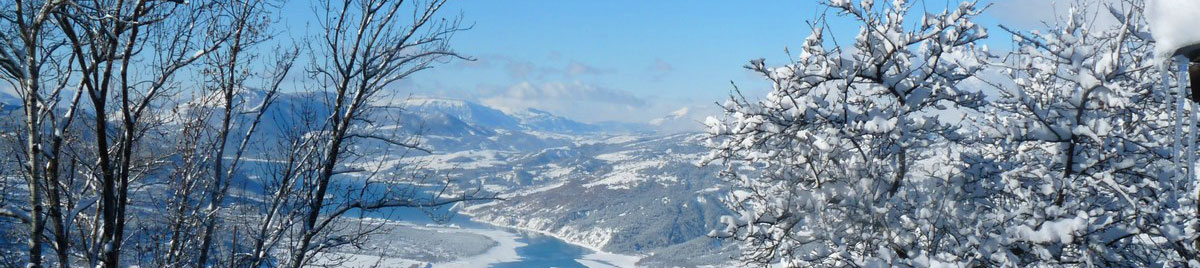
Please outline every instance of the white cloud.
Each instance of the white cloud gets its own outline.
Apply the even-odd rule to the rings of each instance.
[[[554,100],[569,100],[587,102],[596,102],[626,105],[633,107],[640,107],[646,105],[645,101],[628,93],[623,91],[615,90],[575,81],[570,83],[558,82],[545,82],[536,84],[528,82],[524,82],[511,86],[498,97],[537,101]]]
[[[514,80],[538,80],[550,78],[572,78],[587,75],[605,75],[615,73],[614,69],[601,68],[576,60],[567,60],[564,66],[560,63],[538,62],[502,55],[482,55],[477,57],[472,61],[459,61],[451,65],[457,70],[468,70],[475,72],[482,70],[499,70]],[[556,54],[551,54],[551,58],[559,59],[563,56]]]
[[[612,70],[602,69],[579,62],[580,61],[571,60],[567,65],[565,69],[566,73],[570,76],[589,75],[600,75],[609,73],[613,72]]]
[[[671,113],[670,116],[674,118],[680,118],[686,116],[689,112],[689,107],[684,107]]]
[[[506,87],[481,87],[476,102],[508,112],[516,112],[532,108],[549,112],[553,114],[588,123],[609,122],[638,123],[652,126],[657,130],[666,132],[701,131],[703,126],[700,122],[704,117],[714,115],[720,111],[711,102],[682,99],[665,99],[657,97],[639,97],[622,90],[611,89],[582,82],[530,82],[526,81]]]
[[[664,117],[654,119],[648,122],[651,125],[656,126],[660,126],[669,120],[673,120],[682,118],[688,115],[689,111],[689,107],[684,107],[671,113]]]
[[[650,74],[652,79],[656,81],[660,81],[667,75],[674,71],[673,66],[667,62],[661,59],[656,58],[654,62],[647,68],[647,72]]]
[[[622,119],[633,114],[640,109],[646,108],[649,103],[645,100],[624,91],[606,88],[577,81],[573,82],[541,82],[537,83],[525,81],[502,89],[486,89],[479,101],[486,105],[510,111],[516,111],[532,108],[549,111],[553,113],[584,121],[628,121]]]

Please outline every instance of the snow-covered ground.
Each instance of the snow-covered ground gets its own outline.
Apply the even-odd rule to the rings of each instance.
[[[474,227],[465,227],[441,225],[417,225],[405,222],[388,222],[389,230],[381,235],[374,252],[338,252],[325,254],[317,257],[316,264],[321,265],[335,264],[340,267],[368,267],[397,268],[425,267],[446,268],[489,267],[496,264],[520,262],[524,257],[517,250],[530,244],[521,241],[529,236],[518,232],[515,228],[497,227],[482,224]],[[642,257],[603,252],[586,245],[571,243],[550,233],[533,230],[520,230],[543,235],[589,250],[587,254],[581,256],[575,261],[590,268],[634,267]],[[414,247],[428,252],[413,252],[398,250],[420,242],[411,238],[426,239],[421,247]],[[437,235],[436,241],[427,237]],[[482,251],[476,250],[482,246],[487,248]]]
[[[369,242],[366,248],[328,253],[317,257],[317,264],[334,264],[340,267],[423,267],[432,264],[436,267],[477,267],[495,263],[519,260],[514,249],[524,245],[516,241],[519,237],[515,234],[496,229],[468,228],[461,228],[455,225],[419,225],[407,222],[391,222],[385,222],[383,230]]]
[[[515,261],[521,259],[516,250],[519,247],[526,245],[516,240],[520,237],[513,233],[497,229],[483,229],[471,228],[462,230],[486,236],[499,243],[487,251],[481,254],[449,262],[434,264],[434,267],[485,267],[491,264]]]
[[[520,226],[507,226],[497,225],[497,223],[485,222],[485,224],[500,226],[506,228],[535,233],[557,239],[569,244],[585,248],[592,252],[576,260],[580,263],[586,266],[595,268],[598,267],[635,267],[637,262],[643,257],[640,256],[628,255],[606,252],[595,246],[587,243],[566,237],[558,233],[549,232],[542,230]]]

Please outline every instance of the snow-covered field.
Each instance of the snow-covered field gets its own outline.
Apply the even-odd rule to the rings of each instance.
[[[517,260],[514,249],[522,244],[515,242],[517,235],[498,230],[462,228],[454,225],[421,225],[405,222],[387,222],[380,233],[369,241],[362,250],[348,250],[329,253],[318,257],[317,264],[335,264],[341,267],[403,267],[425,267],[430,264],[434,264],[438,267],[476,267],[487,264]]]
[[[464,231],[487,236],[488,238],[499,243],[481,254],[476,255],[449,262],[434,264],[434,267],[484,267],[491,264],[515,261],[521,259],[515,249],[526,244],[518,242],[519,236],[513,233],[495,229],[480,229],[473,228],[469,229],[461,229]]]

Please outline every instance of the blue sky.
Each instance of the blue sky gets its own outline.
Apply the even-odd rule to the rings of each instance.
[[[476,62],[457,62],[428,72],[405,84],[419,94],[466,98],[493,106],[512,109],[536,108],[588,122],[605,121],[646,122],[686,107],[693,111],[711,108],[731,90],[730,80],[748,84],[757,80],[740,67],[752,58],[783,56],[783,47],[801,42],[808,32],[805,21],[817,14],[818,6],[810,1],[764,1],[748,5],[743,2],[641,1],[495,1],[467,0],[452,2],[443,10],[460,13],[474,28],[456,36],[454,46],[459,52],[478,58]]]
[[[683,125],[695,125],[695,120],[716,112],[715,102],[723,100],[732,89],[731,80],[753,96],[764,91],[768,85],[742,68],[749,59],[762,58],[777,64],[787,60],[783,48],[798,46],[809,33],[807,22],[822,12],[824,7],[812,0],[792,1],[633,1],[457,0],[443,8],[443,15],[460,15],[473,29],[455,35],[453,46],[458,52],[478,59],[473,62],[452,62],[425,72],[396,86],[401,93],[470,100],[509,110],[536,108],[588,122],[608,121],[645,122],[688,108]],[[1048,1],[1018,0],[997,2],[981,22],[990,26],[1001,20],[1017,26],[1034,26],[1039,17],[1049,17]],[[938,13],[947,6],[956,6],[958,1],[929,0],[916,3],[916,8]],[[833,25],[833,30],[850,38],[858,31],[855,25]],[[991,41],[1003,45],[1007,42]]]
[[[732,90],[731,80],[751,97],[762,96],[770,85],[742,68],[750,59],[765,58],[769,64],[782,64],[787,58],[783,48],[799,46],[810,30],[806,22],[825,11],[817,0],[726,1],[540,0],[452,0],[441,12],[446,16],[461,16],[465,24],[474,27],[455,36],[452,45],[459,53],[478,59],[474,61],[455,61],[440,65],[394,85],[398,94],[463,99],[509,110],[535,108],[587,122],[613,121],[646,123],[674,114],[680,117],[676,120],[660,120],[668,129],[698,129],[703,116],[718,114],[715,102],[723,101]],[[992,5],[979,23],[992,27],[990,45],[1007,47],[1008,36],[994,27],[1000,21],[1015,27],[1029,29],[1062,9],[1045,0],[985,0]],[[306,1],[286,1],[280,25],[287,36],[303,36],[314,13]],[[936,12],[958,5],[958,0],[914,0],[917,10]],[[857,25],[832,22],[838,39],[848,39],[858,32]]]

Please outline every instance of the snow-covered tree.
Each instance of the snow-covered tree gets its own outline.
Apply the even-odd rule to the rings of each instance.
[[[791,266],[929,265],[942,262],[966,262],[971,254],[959,246],[968,235],[973,210],[957,204],[963,197],[956,156],[959,149],[945,144],[959,139],[959,119],[946,117],[946,110],[970,111],[982,106],[983,94],[964,88],[964,83],[983,68],[975,42],[988,36],[985,29],[971,20],[981,12],[974,2],[965,2],[940,13],[910,14],[913,4],[902,1],[879,4],[866,0],[859,3],[837,0],[824,4],[862,27],[855,40],[849,44],[823,38],[824,19],[816,22],[799,55],[783,66],[769,68],[763,59],[753,61],[746,67],[763,75],[774,87],[762,101],[751,101],[737,94],[724,104],[725,120],[709,118],[711,154],[707,160],[723,162],[734,193],[726,203],[741,214],[721,220],[728,227],[712,235],[745,241],[744,261],[752,263],[780,263]]]
[[[724,162],[732,190],[727,204],[740,213],[722,220],[728,226],[713,235],[744,241],[746,261],[791,266],[968,266],[1037,267],[1052,266],[1151,267],[1196,265],[1195,183],[1186,177],[1177,160],[1196,151],[1177,152],[1185,132],[1173,90],[1165,90],[1183,79],[1172,75],[1178,67],[1160,68],[1166,63],[1156,56],[1154,39],[1148,31],[1141,1],[1124,1],[1107,4],[1079,1],[1044,30],[1022,31],[1003,28],[1014,36],[1014,49],[999,58],[969,44],[985,36],[969,19],[978,12],[970,2],[946,13],[925,15],[917,30],[903,31],[900,20],[908,17],[902,4],[874,8],[870,2],[829,1],[828,5],[864,25],[852,50],[839,50],[838,43],[822,40],[819,27],[791,64],[768,69],[760,59],[749,65],[775,85],[763,101],[750,101],[738,95],[725,103],[726,120],[710,119],[712,160]]]
[[[976,239],[983,241],[982,256],[987,263],[1013,265],[1078,265],[1148,267],[1179,266],[1197,257],[1191,242],[1194,237],[1195,210],[1194,183],[1184,177],[1172,160],[1182,156],[1172,144],[1179,135],[1172,112],[1174,90],[1164,91],[1163,83],[1179,82],[1178,78],[1163,81],[1158,66],[1164,63],[1154,54],[1154,44],[1141,12],[1140,0],[1101,5],[1088,1],[1079,1],[1053,24],[1041,31],[1008,31],[1015,35],[1016,48],[998,63],[1005,75],[993,81],[999,95],[982,120],[978,156],[972,164],[980,187],[994,193],[979,201],[990,205],[983,224],[992,227]]]

